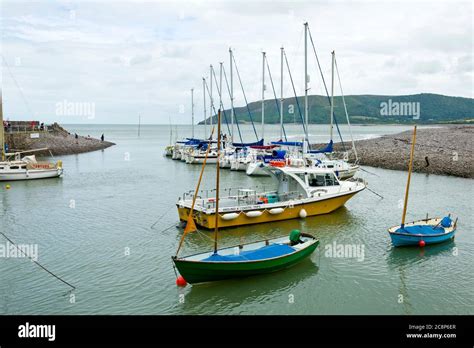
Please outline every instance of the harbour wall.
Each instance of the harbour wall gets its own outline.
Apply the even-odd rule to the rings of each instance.
[[[5,141],[8,146],[9,152],[37,149],[40,148],[47,148],[51,151],[53,155],[64,155],[75,154],[105,149],[116,144],[89,137],[80,136],[76,139],[74,134],[70,134],[66,129],[55,123],[42,130],[28,130],[28,129],[17,131],[12,127],[13,131],[9,132],[5,132]],[[44,154],[48,154],[47,150]]]

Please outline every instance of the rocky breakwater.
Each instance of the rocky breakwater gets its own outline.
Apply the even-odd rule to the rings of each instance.
[[[107,141],[103,141],[89,137],[78,136],[76,140],[75,134],[71,134],[55,122],[52,126],[47,127],[47,130],[41,131],[22,131],[16,132],[14,131],[5,133],[5,142],[8,144],[9,152],[43,148],[47,148],[55,155],[64,155],[75,154],[99,150],[107,148],[115,144]]]

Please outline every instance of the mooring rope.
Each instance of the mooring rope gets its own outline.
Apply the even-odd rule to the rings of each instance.
[[[48,273],[54,277],[70,287],[74,290],[77,288],[55,274],[42,265],[38,262],[34,260],[33,259],[32,257],[28,255],[20,248],[7,236],[2,232],[0,232],[1,235],[6,239],[13,245],[14,245],[17,250],[18,250],[27,257],[33,262]]]

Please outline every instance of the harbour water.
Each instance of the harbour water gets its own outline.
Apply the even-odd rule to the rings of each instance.
[[[304,219],[244,227],[220,231],[219,242],[222,246],[286,235],[295,228],[314,234],[320,239],[321,245],[311,258],[285,271],[257,277],[181,288],[176,287],[171,257],[175,252],[182,230],[176,227],[178,219],[175,203],[183,192],[194,189],[200,169],[200,165],[189,165],[163,157],[163,150],[169,141],[169,126],[142,126],[139,138],[136,125],[65,125],[70,132],[98,137],[102,134],[117,145],[102,151],[61,157],[65,170],[64,178],[35,181],[13,182],[8,191],[3,184],[0,193],[0,230],[18,244],[34,244],[38,246],[38,261],[76,287],[72,294],[66,286],[25,258],[0,258],[0,314],[474,314],[474,280],[472,276],[474,265],[474,247],[473,180],[413,173],[407,220],[422,218],[428,213],[439,216],[451,212],[459,217],[457,237],[453,242],[423,248],[392,248],[387,228],[400,222],[407,173],[366,167],[359,175],[368,180],[370,189],[382,195],[383,200],[367,190],[357,195],[342,208],[331,214]],[[271,185],[271,179],[247,177],[245,173],[224,170],[220,187],[249,187]],[[406,126],[354,126],[356,140],[411,129]],[[184,253],[210,250],[212,233],[204,232],[187,235]],[[313,142],[327,142],[328,127],[313,127],[310,132]],[[214,188],[214,165],[206,168],[202,186],[204,190]],[[266,125],[266,138],[279,138],[278,125]],[[253,141],[251,126],[245,125],[242,129],[245,141]],[[353,247],[353,255],[336,253],[339,245]],[[191,135],[190,126],[178,126],[179,137]],[[298,134],[298,126],[287,126],[287,134]],[[195,136],[202,136],[204,126],[198,126]],[[0,245],[8,243],[0,235]]]

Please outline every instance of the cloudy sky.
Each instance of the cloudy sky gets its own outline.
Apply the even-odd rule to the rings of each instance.
[[[395,95],[427,92],[456,96],[473,97],[473,2],[439,1],[291,1],[144,1],[37,1],[1,0],[2,86],[5,118],[29,120],[33,118],[48,122],[75,123],[136,123],[138,113],[144,123],[168,123],[169,117],[175,123],[190,123],[191,88],[195,88],[195,111],[197,121],[203,117],[203,102],[202,77],[208,77],[210,63],[217,67],[223,61],[229,74],[228,48],[232,47],[249,101],[259,100],[261,96],[261,51],[266,51],[273,78],[279,94],[280,66],[280,47],[285,46],[298,94],[304,94],[304,22],[308,21],[326,77],[330,79],[331,50],[335,49],[345,94],[378,94]],[[323,88],[311,49],[309,56],[310,94],[323,94]],[[235,79],[235,106],[244,105],[242,93]],[[294,95],[285,72],[285,96]],[[59,106],[67,103],[75,109],[62,112]],[[267,97],[272,97],[271,84],[267,81]],[[224,106],[229,107],[228,95],[224,94]],[[86,111],[93,106],[93,117]]]

